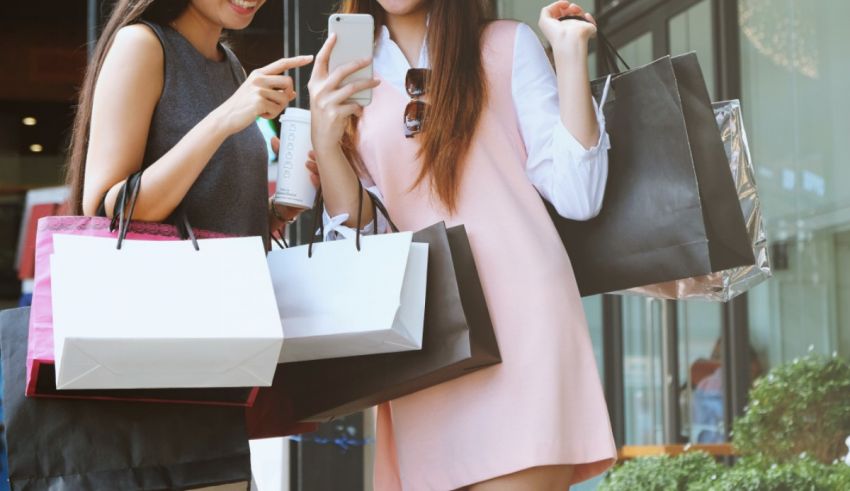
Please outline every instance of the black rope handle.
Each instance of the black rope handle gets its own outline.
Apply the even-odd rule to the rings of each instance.
[[[313,247],[315,240],[317,227],[319,230],[319,235],[324,239],[325,232],[324,229],[324,220],[321,218],[324,211],[324,201],[321,186],[317,191],[313,209],[313,218],[311,232],[308,247],[308,258],[312,258]],[[357,179],[359,192],[358,203],[357,223],[356,234],[356,248],[358,252],[361,250],[360,239],[360,229],[362,221],[363,193],[365,192],[359,179]]]
[[[608,73],[615,75],[621,73],[618,65],[617,60],[621,62],[627,71],[631,69],[629,65],[620,54],[614,45],[602,31],[597,28],[596,35],[601,44],[599,47],[599,52],[602,55],[608,69]],[[590,22],[589,20],[581,16],[570,15],[559,18],[559,21],[570,20],[578,20],[586,22]]]
[[[312,258],[312,249],[315,238],[317,227],[320,231],[320,236],[324,239],[324,224],[321,218],[324,210],[324,205],[321,186],[317,190],[313,206],[313,217],[308,248],[308,257]]]
[[[199,246],[196,237],[186,214],[181,203],[178,213],[178,218],[184,229],[181,233],[181,237],[185,233],[191,241],[195,251],[199,251]]]
[[[356,236],[357,250],[360,251],[360,232],[362,228],[363,200],[363,195],[366,194],[372,203],[372,235],[378,235],[378,212],[385,217],[390,228],[394,233],[398,233],[399,229],[390,217],[390,213],[378,197],[363,187],[363,183],[358,178],[357,182],[360,193],[358,204]],[[324,198],[320,187],[316,194],[316,199],[313,204],[313,231],[319,228],[319,234],[323,239],[325,235],[325,227],[324,220],[319,221],[319,217],[324,211]],[[310,237],[310,242],[307,249],[307,257],[313,257],[313,245],[315,237],[315,231]]]
[[[270,229],[269,234],[271,241],[278,245],[279,249],[289,249],[289,244],[285,237],[286,228],[286,224],[285,224],[278,229],[276,229],[270,225]],[[271,206],[274,206],[273,202]],[[288,222],[293,224],[294,222]],[[277,236],[274,234],[277,233]]]
[[[289,248],[289,244],[284,237],[285,228],[281,228],[281,229],[277,231],[280,237],[280,238],[274,235],[275,230],[271,231],[270,236],[271,240],[281,249],[285,249]]]
[[[400,232],[398,228],[392,220],[389,215],[389,213],[384,204],[372,193],[367,190],[366,193],[369,195],[373,205],[374,234],[377,234],[378,224],[378,214],[376,210],[379,210],[386,220],[392,232],[396,233]]]
[[[126,196],[129,190],[128,187],[130,182],[130,178],[129,176],[119,190],[114,203],[112,213],[112,217],[110,221],[109,232],[114,233],[119,227],[121,219],[117,210],[119,209],[123,211],[126,203]],[[104,196],[101,207],[105,208],[105,202],[108,191]],[[106,217],[106,212],[104,211],[103,216]]]
[[[362,224],[363,195],[365,191],[359,178],[357,179],[358,185],[358,206],[356,228],[356,246],[358,253],[361,249],[360,240]]]
[[[129,231],[141,187],[141,182],[143,171],[138,171],[128,177],[120,189],[113,210],[113,216],[109,227],[110,232],[118,231],[117,249],[120,250]],[[175,226],[181,239],[191,241],[194,249],[199,252],[199,244],[187,216],[182,202],[175,211],[176,222]],[[129,210],[125,210],[128,206],[128,195],[129,197]]]
[[[130,175],[125,181],[120,193],[120,200],[116,200],[116,205],[121,205],[117,216],[113,208],[113,223],[114,225],[116,215],[118,218],[118,232],[117,249],[121,249],[124,241],[129,230],[130,222],[134,214],[135,206],[141,186],[141,178],[142,172],[140,171]],[[130,195],[129,212],[126,212],[128,195]]]

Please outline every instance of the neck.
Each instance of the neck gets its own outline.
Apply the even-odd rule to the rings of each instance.
[[[172,22],[171,26],[190,42],[203,56],[209,59],[218,61],[222,60],[223,55],[218,48],[218,44],[222,34],[223,26],[216,24],[206,17],[194,7],[190,2],[185,11]]]
[[[418,64],[422,46],[425,41],[427,30],[427,18],[428,12],[424,7],[408,14],[402,15],[386,14],[386,25],[390,32],[391,37],[401,49],[408,61],[411,67],[416,67]]]

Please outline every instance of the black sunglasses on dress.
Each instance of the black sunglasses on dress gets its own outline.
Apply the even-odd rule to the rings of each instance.
[[[405,137],[411,138],[418,134],[422,131],[426,116],[427,104],[419,98],[426,94],[427,81],[430,75],[430,69],[414,68],[410,68],[406,74],[405,85],[407,93],[412,100],[406,106],[404,114],[404,123]]]

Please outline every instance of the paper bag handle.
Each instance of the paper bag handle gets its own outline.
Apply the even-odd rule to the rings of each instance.
[[[373,218],[375,224],[373,235],[377,233],[378,212],[380,211],[387,221],[392,231],[397,233],[399,230],[389,216],[389,214],[382,202],[372,193],[364,189],[361,181],[357,178],[359,195],[358,202],[358,211],[356,225],[356,238],[355,242],[357,250],[361,251],[360,240],[362,225],[363,194],[367,194],[370,198],[372,202]],[[315,241],[316,231],[318,229],[320,237],[324,237],[324,221],[320,219],[324,210],[324,204],[321,186],[317,191],[313,209],[313,219],[308,248],[308,257],[312,257],[312,249]]]
[[[372,193],[367,190],[365,192],[369,195],[372,202],[373,214],[373,218],[375,226],[374,230],[374,234],[377,234],[378,214],[379,210],[386,220],[390,228],[393,233],[398,233],[399,230],[390,217],[388,211],[383,203]]]
[[[308,258],[312,257],[313,246],[315,242],[316,231],[318,227],[320,237],[324,237],[324,222],[321,218],[324,211],[324,203],[322,189],[320,186],[317,190],[313,208],[313,222],[310,235],[308,249]],[[355,243],[358,253],[361,249],[360,244],[360,226],[362,218],[363,194],[364,190],[360,181],[358,178],[358,211],[357,218],[356,239]]]
[[[110,225],[110,232],[118,231],[117,247],[120,251],[129,230],[141,186],[141,179],[144,171],[141,170],[130,175],[119,190],[113,209],[113,216]],[[182,202],[175,211],[176,221],[175,225],[182,240],[190,239],[195,250],[200,250],[195,234],[190,224]],[[129,210],[126,210],[128,205],[128,195],[129,197]]]

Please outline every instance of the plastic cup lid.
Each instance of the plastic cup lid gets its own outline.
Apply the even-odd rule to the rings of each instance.
[[[280,117],[280,122],[289,121],[302,122],[306,123],[310,123],[311,119],[311,114],[309,110],[302,109],[293,107],[288,107],[285,111]]]

